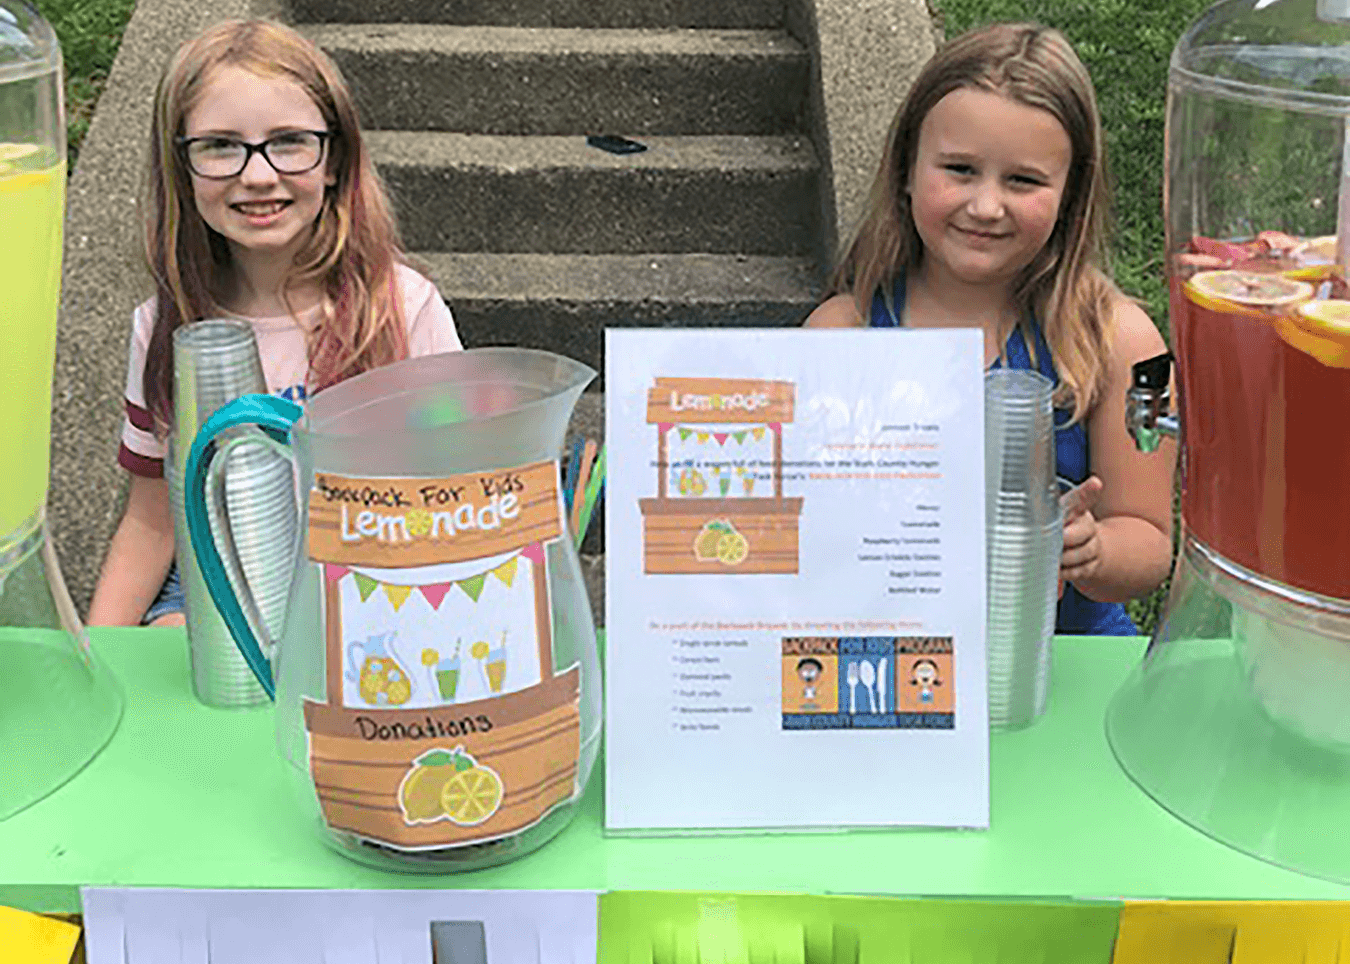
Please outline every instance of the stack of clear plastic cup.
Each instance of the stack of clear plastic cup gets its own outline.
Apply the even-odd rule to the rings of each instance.
[[[1055,467],[1055,441],[1051,382],[1036,371],[996,369],[985,375],[988,696],[990,725],[996,729],[1015,729],[1031,724],[1044,710],[1048,696],[1052,639],[1055,627],[1063,524]]]
[[[249,324],[231,320],[208,320],[185,326],[175,331],[175,427],[165,468],[174,515],[177,563],[186,595],[186,614],[194,692],[203,703],[215,706],[248,706],[268,699],[235,644],[205,586],[189,540],[184,514],[182,471],[198,428],[219,408],[242,395],[266,392],[255,335]],[[258,605],[260,619],[273,640],[282,633],[298,519],[291,462],[261,441],[256,445],[242,445],[233,451],[224,471],[227,519],[212,518],[213,529],[227,526],[240,558],[243,577]]]

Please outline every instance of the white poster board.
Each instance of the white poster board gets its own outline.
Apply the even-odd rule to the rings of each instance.
[[[610,330],[606,339],[606,437],[609,453],[606,505],[606,829],[617,833],[914,825],[987,827],[989,806],[986,680],[982,340],[979,330]]]

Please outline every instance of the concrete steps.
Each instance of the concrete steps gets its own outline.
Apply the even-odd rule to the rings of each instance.
[[[492,134],[576,134],[610,132],[628,134],[768,134],[797,130],[807,95],[809,53],[783,30],[649,30],[457,26],[445,24],[340,24],[309,27],[304,32],[335,59],[355,91],[365,125],[379,129],[427,129]]]
[[[561,352],[602,370],[603,330],[608,326],[667,327],[686,325],[775,327],[797,323],[816,303],[815,264],[810,258],[698,254],[639,254],[621,255],[422,252],[418,260],[454,307],[457,325],[466,344],[515,344]]]
[[[818,164],[809,140],[799,134],[770,137],[708,136],[643,139],[650,149],[640,154],[616,156],[588,146],[582,136],[509,137],[431,132],[372,131],[369,136],[372,157],[391,190],[407,247],[420,251],[563,253],[711,253],[804,256],[809,253],[816,216],[815,186]]]
[[[491,26],[644,28],[648,27],[731,28],[780,27],[783,19],[782,0],[576,0],[351,0],[291,0],[291,11],[298,21],[316,23],[438,23]]]

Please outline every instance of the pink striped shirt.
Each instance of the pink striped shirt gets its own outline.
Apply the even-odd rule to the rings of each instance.
[[[131,334],[125,400],[126,413],[117,461],[131,473],[152,478],[162,477],[167,444],[153,434],[153,418],[146,407],[143,388],[145,362],[154,321],[153,298],[135,309]],[[305,326],[317,318],[318,306],[297,317],[242,318],[254,327],[268,391],[298,401],[305,397],[309,372]],[[451,312],[433,284],[409,266],[399,265],[396,269],[408,339],[410,358],[463,349]]]

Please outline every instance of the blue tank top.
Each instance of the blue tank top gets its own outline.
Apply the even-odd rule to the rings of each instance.
[[[1087,598],[1071,585],[1066,585],[1057,610],[1056,633],[1061,634],[1111,636],[1131,636],[1139,634],[1123,604],[1097,602]],[[1056,427],[1056,471],[1060,477],[1074,484],[1083,482],[1089,475],[1089,449],[1086,428],[1081,422],[1069,425],[1072,413],[1066,409],[1056,409],[1054,415]],[[1034,338],[1036,362],[1034,364],[1020,325],[1015,327],[1008,339],[1004,353],[1010,367],[1017,369],[1036,369],[1057,386],[1058,379],[1049,348],[1037,323],[1030,325]],[[872,299],[870,327],[902,327],[899,318],[903,311],[906,298],[905,282],[902,275],[895,283],[893,311],[879,293]],[[1000,367],[997,359],[992,367]]]

